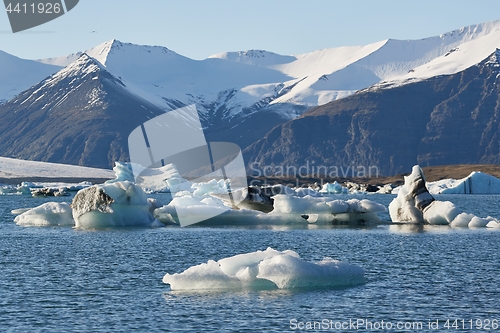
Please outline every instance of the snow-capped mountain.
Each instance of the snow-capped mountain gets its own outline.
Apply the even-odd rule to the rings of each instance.
[[[0,106],[0,152],[6,157],[52,162],[64,162],[70,164],[107,168],[112,167],[115,161],[128,159],[127,139],[130,132],[138,126],[149,119],[164,113],[163,110],[135,95],[131,94],[120,80],[108,72],[99,62],[84,53],[71,64]]]
[[[31,60],[27,60],[19,58],[4,52],[0,50],[0,104],[1,104],[13,98],[18,94],[36,84],[48,76],[58,71],[61,67],[48,64],[44,64]]]
[[[90,56],[96,59],[111,73],[122,80],[127,89],[166,110],[170,110],[181,105],[196,104],[207,127],[222,120],[229,122],[232,118],[257,112],[281,103],[310,107],[324,104],[379,83],[383,86],[400,84],[443,74],[452,74],[476,64],[500,45],[500,20],[466,27],[438,36],[417,40],[399,40],[389,39],[363,46],[340,47],[320,50],[298,55],[283,55],[261,50],[220,53],[200,61],[187,58],[164,47],[135,45],[112,40],[85,51]],[[63,57],[39,60],[47,65],[67,66],[82,53],[76,53]],[[293,119],[305,108],[287,108],[278,108],[284,118]]]
[[[322,176],[333,174],[339,176],[343,173],[352,176],[360,172],[362,176],[377,176],[378,171],[382,175],[393,175],[404,172],[416,164],[424,166],[456,164],[500,164],[500,49],[497,49],[481,61],[457,73],[436,76],[387,89],[371,89],[310,109],[300,117],[275,127],[260,140],[249,146],[244,152],[250,170],[262,172],[263,167],[268,168],[267,175],[272,174],[273,166],[298,170],[301,166],[311,173],[323,172]]]
[[[116,117],[122,117],[117,109],[118,95],[133,102],[123,106],[125,114],[132,119],[124,128],[129,130],[139,125],[134,119],[147,119],[144,109],[150,110],[152,115],[196,103],[208,141],[234,141],[243,149],[261,138],[274,127],[300,116],[306,109],[331,102],[365,89],[390,88],[444,74],[453,74],[475,65],[500,46],[500,20],[467,27],[438,36],[419,40],[385,40],[367,45],[331,48],[298,55],[281,55],[267,51],[255,50],[221,53],[202,60],[194,60],[161,46],[143,46],[112,40],[88,50],[60,57],[34,61],[22,60],[0,52],[0,72],[8,75],[0,75],[0,100],[10,98],[21,89],[27,89],[0,107],[0,114],[20,126],[22,122],[19,115],[25,115],[22,131],[37,125],[29,124],[42,113],[53,116],[56,110],[64,118],[76,122],[77,118],[69,118],[69,112],[93,110],[93,114],[106,114],[109,110]],[[21,140],[26,146],[6,146],[1,155],[41,158],[36,148],[29,152],[30,143]],[[105,160],[127,158],[126,147],[120,147]],[[88,164],[86,159],[57,160],[54,156],[54,161],[101,166],[105,164]],[[52,155],[69,158],[68,151]],[[128,135],[123,129],[119,134],[120,140]],[[13,58],[17,66],[8,65]],[[3,138],[7,132],[0,132]],[[30,133],[32,140],[36,134]],[[12,142],[10,137],[4,142]],[[49,142],[43,146],[54,144]]]

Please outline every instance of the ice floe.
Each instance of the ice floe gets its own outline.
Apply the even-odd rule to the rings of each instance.
[[[318,262],[308,262],[304,260],[295,252],[290,250],[280,251],[269,248],[264,251],[259,251],[233,256],[216,261],[210,260],[206,263],[190,267],[182,273],[166,274],[163,278],[163,283],[169,284],[172,291],[183,290],[189,291],[202,290],[274,289],[311,288],[324,287],[351,286],[365,283],[364,269],[358,266],[341,262],[327,257]]]

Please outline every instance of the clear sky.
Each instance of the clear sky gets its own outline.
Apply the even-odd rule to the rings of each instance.
[[[390,38],[399,39],[418,39],[437,35],[472,24],[500,19],[500,0],[421,0],[417,1],[401,0],[246,0],[80,0],[79,4],[65,15],[52,21],[24,32],[12,34],[5,10],[0,12],[0,50],[24,58],[33,59],[59,56],[87,49],[114,38],[123,42],[164,46],[176,52],[194,59],[203,59],[215,53],[253,49],[262,49],[282,54],[299,54],[325,48],[352,45],[363,45]]]

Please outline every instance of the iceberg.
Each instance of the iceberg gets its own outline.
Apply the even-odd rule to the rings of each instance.
[[[178,214],[182,214],[189,223],[192,220],[201,221],[205,220],[207,216],[216,216],[228,211],[228,207],[219,199],[209,196],[194,196],[188,192],[179,192],[168,205],[155,209],[153,215],[161,222],[167,224],[174,223],[178,224]]]
[[[390,203],[389,208],[390,217],[393,222],[414,223],[423,223],[437,225],[449,225],[453,227],[469,227],[473,228],[484,227],[496,227],[499,221],[491,217],[482,218],[463,212],[451,202],[436,200],[429,192],[426,187],[425,178],[422,170],[419,165],[415,165],[410,175],[404,177],[405,183],[399,190],[396,198]]]
[[[245,196],[245,200],[241,201],[237,206],[232,207],[230,202],[219,197],[213,193],[209,195],[197,196],[187,191],[178,193],[169,204],[154,210],[153,216],[164,224],[178,223],[177,214],[181,213],[186,220],[203,221],[202,224],[237,224],[241,225],[252,224],[263,224],[274,225],[278,224],[311,223],[321,224],[374,223],[381,222],[377,213],[386,211],[385,206],[366,199],[334,200],[327,197],[316,197],[308,196],[302,197],[286,194],[279,194],[269,197],[270,191],[253,187],[247,189],[239,190],[232,194],[236,196]]]
[[[334,183],[328,183],[324,184],[322,188],[319,192],[321,193],[332,194],[344,194],[349,193],[349,189],[340,185],[336,180]]]
[[[380,219],[376,213],[386,211],[386,207],[370,200],[365,199],[333,200],[327,197],[320,197],[318,198],[309,196],[303,197],[299,197],[287,195],[277,195],[273,197],[274,201],[274,210],[269,214],[286,217],[292,215],[300,216],[305,219],[310,223],[365,223],[380,222]]]
[[[72,212],[76,227],[86,229],[135,226],[151,226],[155,219],[151,213],[153,203],[149,201],[141,187],[129,181],[117,181],[115,182],[101,185],[97,185],[81,190],[75,196],[71,204]]]
[[[74,226],[75,223],[72,216],[72,211],[70,205],[67,203],[49,202],[23,212],[23,210],[16,210],[19,212],[23,213],[19,215],[13,220],[19,225],[26,226]],[[16,211],[13,211],[14,214]]]
[[[66,196],[70,196],[70,194],[63,188],[51,188],[45,187],[43,188],[39,188],[30,190],[33,197],[45,197]]]
[[[250,186],[240,189],[232,190],[233,201],[238,202],[237,208],[255,210],[267,213],[274,209],[273,202],[274,204],[273,196],[280,194],[295,195],[299,195],[301,194],[289,187],[282,185],[274,185],[272,186]],[[228,206],[232,206],[232,201],[227,199],[229,197],[216,193],[211,193],[211,195],[220,199]]]
[[[426,183],[430,193],[435,194],[500,194],[500,179],[491,175],[480,172],[473,172],[465,178],[459,180],[449,179]]]
[[[230,290],[253,289],[280,289],[352,286],[365,283],[364,269],[358,266],[341,262],[327,257],[318,262],[308,262],[300,258],[298,254],[292,250],[278,251],[268,247],[265,251],[259,251],[233,256],[216,261],[210,260],[206,263],[190,267],[182,273],[166,274],[163,278],[163,283],[169,284],[172,291],[183,290]]]

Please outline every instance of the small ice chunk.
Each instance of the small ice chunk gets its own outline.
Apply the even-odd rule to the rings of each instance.
[[[334,194],[344,194],[349,192],[350,191],[346,188],[342,186],[336,181],[333,183],[328,183],[324,184],[322,188],[319,192],[321,193]]]
[[[75,223],[72,216],[72,212],[69,203],[48,202],[27,211],[17,216],[14,220],[18,225],[27,226],[74,226]]]
[[[450,224],[461,211],[452,203],[448,201],[434,201],[423,211],[423,217],[426,222],[430,224],[437,225],[446,225]]]
[[[470,222],[474,217],[474,215],[466,213],[460,213],[462,214],[458,214],[455,218],[450,224],[450,226],[455,227],[468,227]]]
[[[482,218],[475,216],[474,216],[469,223],[468,227],[471,228],[482,228],[486,227],[489,223],[490,221],[487,219]]]

